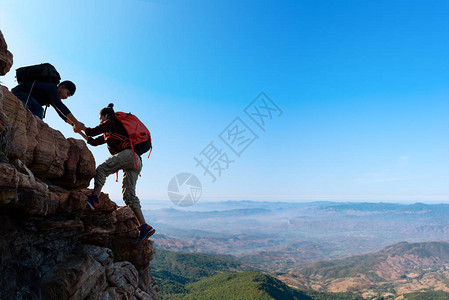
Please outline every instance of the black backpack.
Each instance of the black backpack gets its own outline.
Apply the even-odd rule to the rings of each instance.
[[[19,84],[27,83],[31,83],[35,81],[55,83],[56,85],[60,83],[61,78],[54,66],[49,63],[44,63],[36,65],[27,66],[16,69],[16,79]]]

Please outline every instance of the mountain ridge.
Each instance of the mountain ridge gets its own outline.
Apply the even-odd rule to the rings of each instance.
[[[357,290],[361,295],[382,293],[396,295],[423,290],[438,290],[449,293],[449,281],[445,280],[449,277],[449,243],[436,241],[415,243],[401,242],[387,247],[377,252],[353,256],[336,260],[316,262],[308,266],[291,272],[278,274],[277,278],[294,286],[332,292],[352,291]]]

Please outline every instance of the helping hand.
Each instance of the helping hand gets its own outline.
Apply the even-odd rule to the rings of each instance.
[[[73,125],[73,128],[74,132],[79,133],[81,133],[81,130],[85,130],[86,128],[84,124],[80,122],[77,122],[79,123]]]

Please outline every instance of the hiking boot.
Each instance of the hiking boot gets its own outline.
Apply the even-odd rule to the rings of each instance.
[[[139,230],[139,236],[136,242],[136,244],[140,244],[145,242],[146,241],[155,233],[155,229],[148,225],[148,224],[144,224],[136,228]]]
[[[99,204],[99,201],[98,196],[92,195],[86,197],[88,197],[88,200],[86,202],[93,211]]]

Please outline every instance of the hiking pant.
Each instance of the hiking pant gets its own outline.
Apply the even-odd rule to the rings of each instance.
[[[139,175],[142,169],[142,161],[140,156],[136,155],[136,158],[138,169],[136,169],[133,153],[131,149],[126,149],[110,157],[96,168],[96,175],[94,180],[95,186],[99,186],[103,187],[106,181],[106,177],[120,170],[123,170],[122,194],[124,202],[132,209],[137,209],[141,208],[140,202],[136,194],[136,183]]]
[[[32,97],[29,93],[22,91],[18,86],[14,88],[10,91],[19,99],[20,99],[24,106],[31,111],[34,115],[38,117],[42,120],[43,119],[44,111],[42,105],[37,102],[33,96]]]

